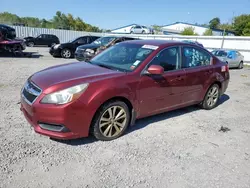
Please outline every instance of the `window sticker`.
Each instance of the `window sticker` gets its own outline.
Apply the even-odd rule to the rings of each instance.
[[[140,60],[136,60],[133,64],[133,66],[137,66],[141,61]]]
[[[150,45],[143,45],[142,48],[150,49],[154,50],[158,49],[158,46]]]

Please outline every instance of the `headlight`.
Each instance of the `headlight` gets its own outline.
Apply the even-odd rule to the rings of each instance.
[[[60,45],[61,44],[57,44],[52,47],[55,49],[57,49]]]
[[[65,104],[73,101],[79,98],[82,93],[87,89],[88,85],[88,83],[84,83],[86,84],[82,84],[71,87],[63,90],[46,95],[41,101],[41,103],[50,104]]]

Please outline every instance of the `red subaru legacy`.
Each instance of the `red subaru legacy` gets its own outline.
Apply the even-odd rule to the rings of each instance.
[[[219,60],[208,51],[197,45],[181,42],[161,40],[137,40],[124,42],[117,44],[97,55],[88,63],[82,62],[65,64],[48,68],[36,73],[29,77],[22,90],[21,95],[21,110],[28,121],[34,128],[37,133],[58,139],[70,139],[82,137],[86,137],[92,133],[97,139],[105,141],[115,139],[122,135],[126,130],[129,125],[133,125],[136,119],[196,104],[207,110],[214,108],[218,103],[220,96],[224,93],[228,86],[230,76],[227,64]]]

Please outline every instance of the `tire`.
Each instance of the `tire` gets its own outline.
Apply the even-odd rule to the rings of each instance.
[[[214,108],[218,105],[218,103],[220,96],[220,89],[218,85],[219,84],[213,84],[208,90],[201,104],[201,107],[206,110],[210,110]]]
[[[66,48],[64,49],[62,49],[61,53],[61,57],[66,58],[66,59],[71,58],[72,54],[71,50],[70,50]]]
[[[132,32],[131,30],[130,34],[134,34],[133,30]]]
[[[243,62],[242,60],[239,64],[238,69],[243,69]]]
[[[34,47],[34,42],[28,42],[27,45],[29,47]]]
[[[145,31],[143,29],[142,34],[145,34]]]
[[[91,134],[93,134],[96,139],[104,141],[108,141],[113,140],[123,135],[127,128],[129,124],[130,120],[130,112],[128,107],[124,102],[120,101],[112,101],[104,104],[96,113],[92,122],[90,129]]]

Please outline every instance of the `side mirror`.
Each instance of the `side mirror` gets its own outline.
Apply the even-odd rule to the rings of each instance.
[[[147,70],[148,73],[151,74],[156,75],[160,75],[164,74],[164,68],[162,66],[156,65],[151,65]]]

